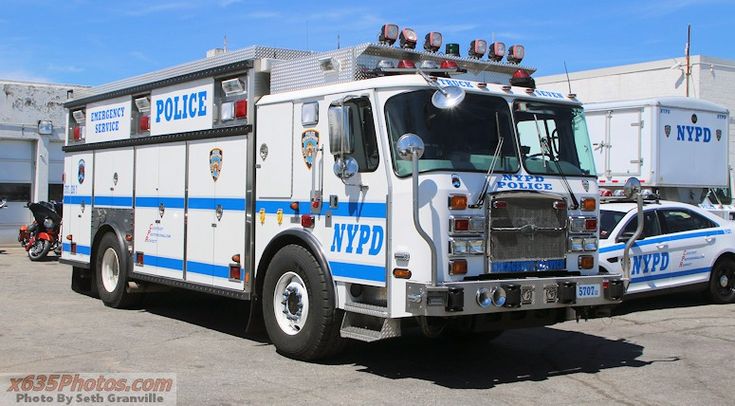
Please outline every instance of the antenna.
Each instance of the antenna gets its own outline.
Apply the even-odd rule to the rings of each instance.
[[[686,69],[685,73],[686,77],[686,97],[689,97],[690,79],[691,72],[690,57],[691,33],[691,24],[688,24],[687,36],[687,40],[685,48],[686,65]]]
[[[338,32],[337,37],[337,49],[340,49],[340,35]]]
[[[565,72],[568,85],[569,94],[568,95],[569,98],[575,98],[576,96],[576,94],[572,93],[571,84],[571,83],[568,72],[566,63],[565,61],[563,62],[564,66]]]

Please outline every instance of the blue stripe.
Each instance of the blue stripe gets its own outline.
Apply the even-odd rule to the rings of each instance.
[[[700,269],[695,269],[673,272],[661,273],[661,274],[638,277],[632,276],[632,283],[638,283],[650,281],[654,280],[667,279],[671,278],[684,276],[697,274],[710,272],[710,268],[698,268]]]
[[[244,211],[246,206],[246,200],[242,198],[190,198],[188,200],[188,207],[191,209],[209,209],[213,210],[216,209],[217,205],[221,205],[224,210],[235,210]]]
[[[94,196],[94,206],[102,206],[125,207],[132,207],[133,199],[129,196]]]
[[[76,253],[79,254],[86,255],[90,255],[91,253],[91,247],[77,244],[77,249]],[[62,243],[62,250],[65,252],[71,252],[71,244],[69,243]]]
[[[351,217],[382,218],[386,218],[387,206],[385,203],[364,202],[339,202],[337,208],[331,208],[326,202],[322,205],[321,214],[325,214],[327,210],[331,210],[332,215],[337,216]],[[263,200],[256,201],[256,212],[263,209],[268,213],[276,213],[278,209],[282,209],[285,214],[298,214],[290,206],[292,201],[286,200],[281,201]],[[311,207],[310,202],[298,202],[299,206],[298,213],[307,214],[311,214]]]
[[[719,229],[717,230],[696,232],[690,233],[660,237],[648,238],[636,242],[632,247],[639,247],[662,242],[673,241],[685,239],[715,235],[721,235],[726,234],[724,230]],[[603,253],[617,250],[624,249],[625,243],[621,243],[610,246],[600,248],[599,253]]]
[[[69,196],[64,196],[63,201],[64,204],[81,204],[82,202],[86,204],[91,204],[91,196],[71,195]]]
[[[181,271],[183,270],[183,261],[179,259],[170,258],[166,257],[162,257],[145,254],[144,257],[144,265]]]
[[[224,266],[211,264],[192,261],[187,261],[187,274],[188,272],[206,275],[210,275],[215,277],[224,278],[229,278],[229,266]]]
[[[329,264],[333,275],[337,277],[343,277],[381,282],[385,283],[385,274],[386,272],[384,267],[350,263],[336,262],[330,261]]]
[[[184,209],[184,199],[176,197],[150,197],[144,196],[142,197],[135,197],[135,203],[136,207],[158,208],[162,202],[166,208],[175,208]]]

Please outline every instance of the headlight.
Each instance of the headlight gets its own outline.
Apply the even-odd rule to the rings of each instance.
[[[480,240],[450,240],[449,245],[450,255],[476,255],[483,254],[485,245],[484,240],[478,239]]]
[[[584,246],[583,238],[578,238],[574,237],[576,238],[570,238],[569,241],[569,250],[572,252],[579,252],[583,251],[583,244]]]
[[[53,228],[54,224],[53,220],[49,219],[51,218],[46,218],[43,223],[44,227],[48,229],[49,229]]]
[[[598,243],[597,238],[584,238],[583,241],[583,246],[585,251],[593,251],[597,250]]]
[[[450,247],[449,245],[450,255],[463,255],[467,254],[467,244],[465,240],[451,240],[449,241]]]

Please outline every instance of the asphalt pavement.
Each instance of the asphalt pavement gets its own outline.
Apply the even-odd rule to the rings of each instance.
[[[156,372],[176,374],[178,404],[234,405],[249,404],[526,404],[735,405],[735,385],[732,378],[735,361],[735,305],[712,305],[697,293],[636,300],[622,304],[614,317],[588,321],[568,322],[549,327],[508,331],[492,342],[469,343],[458,341],[429,339],[415,335],[369,344],[353,342],[340,357],[319,363],[298,362],[279,355],[265,337],[249,336],[243,333],[248,314],[247,303],[182,290],[148,295],[142,306],[132,310],[107,309],[99,300],[70,291],[71,268],[51,260],[32,264],[19,247],[0,247],[0,373],[85,372]]]

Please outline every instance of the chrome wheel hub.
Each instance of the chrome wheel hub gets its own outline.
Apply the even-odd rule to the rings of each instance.
[[[727,275],[726,274],[722,274],[719,279],[719,283],[722,288],[727,288],[729,285],[729,279]]]
[[[308,295],[305,284],[299,275],[290,271],[280,277],[274,290],[273,303],[274,314],[279,326],[283,332],[289,335],[294,335],[300,332],[304,325],[308,316],[309,304]]]
[[[116,288],[120,274],[119,259],[116,252],[113,248],[108,248],[103,255],[101,266],[101,275],[103,286],[107,292],[112,293]]]

